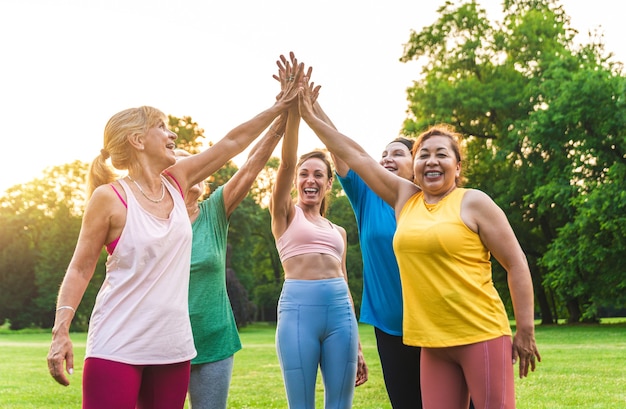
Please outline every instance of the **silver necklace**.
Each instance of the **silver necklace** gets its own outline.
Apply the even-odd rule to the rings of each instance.
[[[161,185],[162,189],[161,196],[159,199],[153,199],[148,196],[144,191],[137,181],[135,181],[129,174],[128,176],[129,180],[130,180],[134,183],[145,198],[154,203],[158,203],[162,201],[164,199],[165,193],[165,189],[162,179],[161,181]]]

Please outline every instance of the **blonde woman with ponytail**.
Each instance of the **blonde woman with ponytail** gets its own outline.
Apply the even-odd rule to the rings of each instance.
[[[177,136],[167,128],[167,115],[155,108],[146,106],[124,110],[114,115],[105,126],[103,147],[89,170],[89,198],[75,250],[59,291],[48,361],[49,372],[60,385],[70,385],[66,373],[72,374],[74,367],[74,354],[69,332],[71,322],[93,274],[102,249],[107,249],[106,276],[98,294],[90,319],[83,373],[83,409],[132,408],[168,409],[183,408],[188,390],[190,362],[196,355],[188,312],[188,292],[192,231],[185,203],[188,191],[220,168],[230,159],[244,150],[277,117],[291,106],[297,94],[295,82],[288,86],[271,107],[233,129],[222,139],[206,150],[192,157],[177,161],[174,150]],[[128,172],[120,179],[115,170]],[[296,70],[295,75],[301,75],[301,68]]]

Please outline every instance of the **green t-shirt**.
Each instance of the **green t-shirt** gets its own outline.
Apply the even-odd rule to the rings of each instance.
[[[197,357],[192,360],[192,364],[200,364],[218,361],[229,357],[242,348],[226,287],[226,260],[227,238],[229,221],[226,216],[223,194],[223,187],[219,187],[209,198],[200,203],[199,215],[192,225],[193,235],[189,290],[189,311]]]

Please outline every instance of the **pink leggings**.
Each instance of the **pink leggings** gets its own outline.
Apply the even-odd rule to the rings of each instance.
[[[132,365],[96,358],[87,358],[85,362],[83,372],[83,409],[172,409],[184,407],[190,374],[190,361],[165,365]]]
[[[459,408],[464,409],[468,407],[470,396],[476,409],[515,409],[514,370],[512,363],[512,341],[510,336],[503,336],[492,340],[462,346],[438,348],[422,348],[420,361],[421,365],[421,385],[423,405],[425,409]]]

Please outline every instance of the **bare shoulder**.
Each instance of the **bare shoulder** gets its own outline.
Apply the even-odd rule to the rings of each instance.
[[[398,184],[397,191],[397,197],[395,203],[388,203],[393,207],[397,209],[402,209],[408,200],[413,196],[421,191],[420,187],[411,181],[403,178],[397,177]]]
[[[106,214],[111,215],[115,214],[121,211],[125,213],[127,198],[126,192],[117,181],[110,184],[105,184],[97,187],[94,191],[87,205],[86,213],[96,211],[102,215]]]
[[[335,228],[339,231],[342,236],[346,237],[347,235],[345,228],[344,228],[341,226],[331,222]]]
[[[127,200],[126,191],[122,187],[118,181],[114,181],[116,182],[104,184],[97,187],[94,191],[88,202],[97,204],[101,202],[108,202],[116,198],[119,200],[118,194],[125,200]]]
[[[483,191],[477,189],[469,188],[466,190],[462,200],[463,206],[476,207],[492,206],[496,204],[491,197]]]
[[[488,194],[480,190],[474,189],[466,189],[466,190],[461,203],[461,218],[469,228],[475,232],[482,231],[481,226],[483,226],[487,223],[491,223],[499,219],[504,215],[502,211]]]

